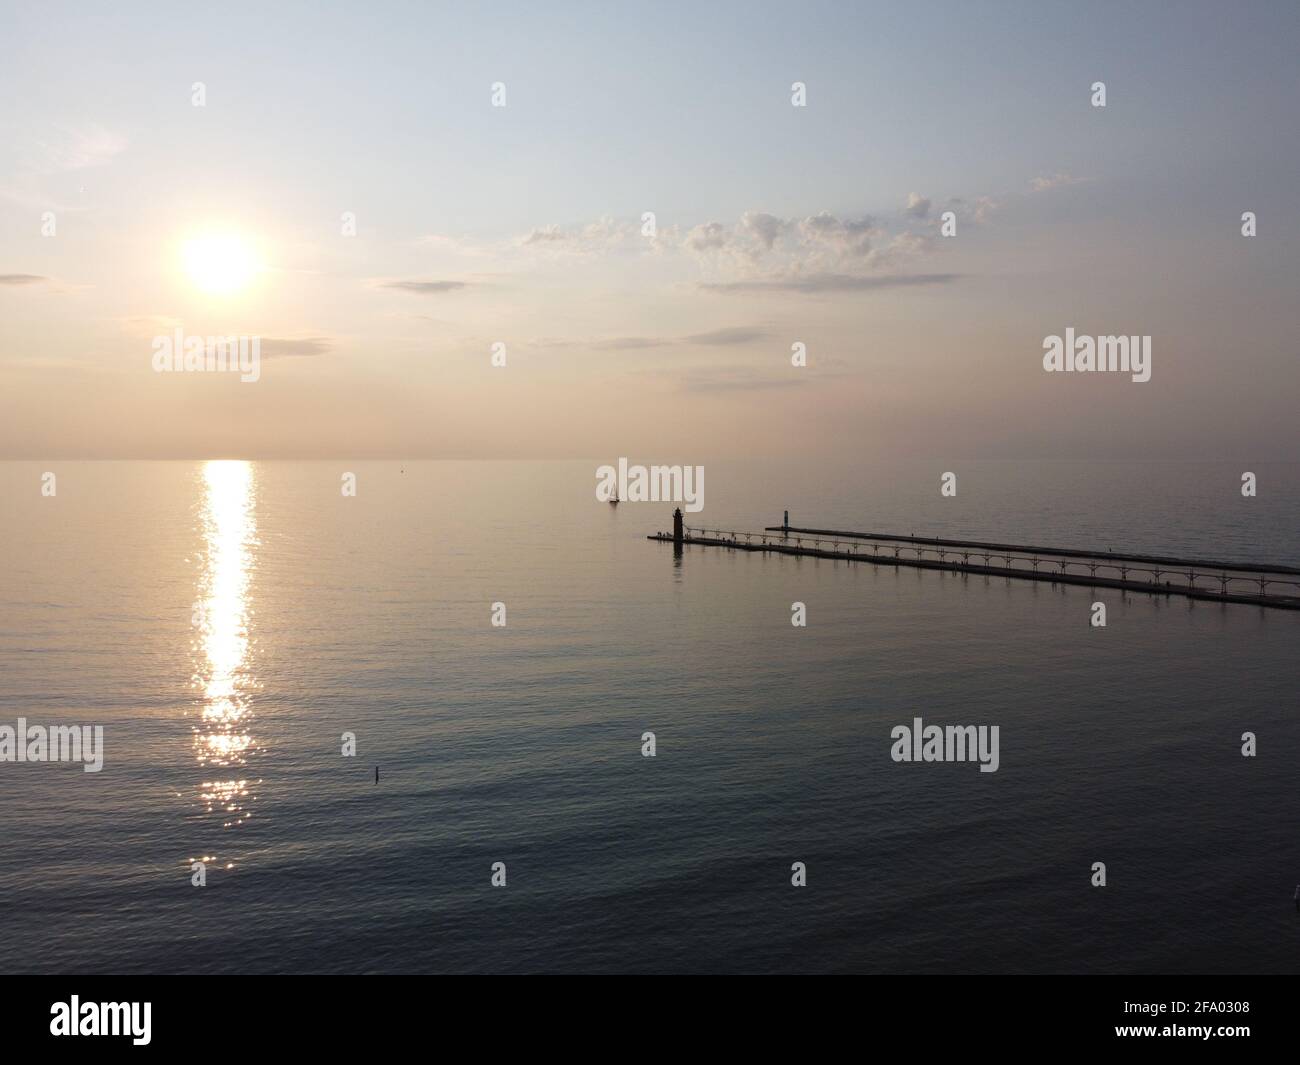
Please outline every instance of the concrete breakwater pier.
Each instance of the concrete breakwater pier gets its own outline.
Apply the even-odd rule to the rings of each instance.
[[[768,527],[758,533],[684,526],[680,510],[674,514],[674,531],[653,533],[648,539],[683,547],[689,545],[938,570],[1012,579],[1041,581],[1293,610],[1300,610],[1300,567],[1259,563],[1226,562],[1161,555],[1089,551],[1063,548],[796,527],[786,524]]]

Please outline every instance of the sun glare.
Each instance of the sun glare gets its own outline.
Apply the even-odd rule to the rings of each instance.
[[[254,248],[243,238],[234,234],[210,234],[188,240],[183,247],[183,261],[186,272],[194,285],[205,294],[213,296],[231,296],[246,288],[258,272],[259,266]]]

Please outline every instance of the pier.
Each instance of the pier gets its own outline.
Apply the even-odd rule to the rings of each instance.
[[[1091,551],[880,533],[770,526],[760,533],[686,527],[678,511],[673,532],[652,533],[647,539],[683,546],[690,545],[946,571],[1011,579],[1038,581],[1293,610],[1300,610],[1300,567],[1178,558],[1173,556]]]

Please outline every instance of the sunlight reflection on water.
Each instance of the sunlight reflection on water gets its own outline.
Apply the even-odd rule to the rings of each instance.
[[[251,462],[222,460],[206,462],[202,474],[204,492],[202,518],[205,553],[195,620],[197,625],[195,686],[200,690],[199,723],[194,726],[194,754],[201,768],[217,770],[199,785],[199,798],[206,812],[220,817],[225,828],[248,821],[251,783],[244,772],[255,749],[250,727],[252,722],[251,698],[257,684],[251,672],[250,635],[252,612],[248,594],[258,541],[254,508],[255,479]]]

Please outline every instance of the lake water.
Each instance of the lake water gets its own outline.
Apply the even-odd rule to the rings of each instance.
[[[0,724],[102,724],[105,767],[1,762],[0,969],[7,972],[464,972],[469,971],[1270,972],[1300,969],[1300,917],[1290,899],[1300,876],[1300,614],[1081,588],[689,547],[680,558],[645,534],[670,527],[669,505],[595,502],[595,462],[0,463]],[[1300,563],[1300,468],[1259,466],[1259,497],[1242,499],[1239,466],[969,463],[958,467],[958,496],[939,496],[940,465],[919,462],[822,468],[756,462],[706,463],[705,510],[689,523],[756,531],[791,511],[791,524]],[[912,722],[1000,726],[1000,768],[892,762],[890,729]],[[1108,603],[1107,628],[1089,626],[1092,601]],[[1241,756],[1242,732],[1258,735],[1258,757]],[[791,863],[806,863],[807,888],[791,887]],[[807,628],[790,625],[792,602],[807,604]],[[641,757],[642,732],[655,732],[657,757]],[[339,492],[344,471],[357,474],[355,499]],[[193,860],[205,862],[206,887],[191,886]],[[506,863],[506,887],[491,886],[492,863]],[[57,474],[57,495],[41,496],[44,471]],[[1107,886],[1089,884],[1096,861],[1106,863]],[[506,603],[507,625],[492,626],[492,603]],[[356,735],[356,757],[341,756],[343,733]]]

